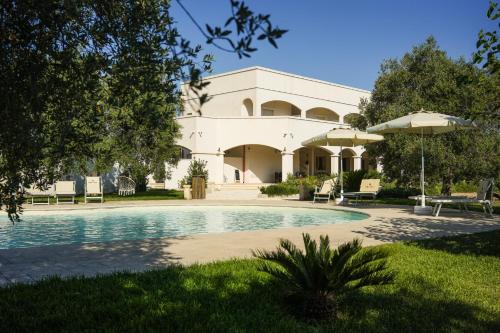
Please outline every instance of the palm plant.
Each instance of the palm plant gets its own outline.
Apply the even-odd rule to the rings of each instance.
[[[358,239],[342,244],[336,249],[330,248],[330,241],[328,236],[320,236],[319,247],[309,234],[303,234],[303,239],[305,251],[300,250],[289,240],[281,239],[278,248],[274,251],[257,250],[252,252],[254,256],[263,260],[260,270],[273,276],[286,290],[288,294],[297,304],[300,315],[311,318],[324,318],[335,313],[337,309],[337,303],[338,297],[349,291],[366,286],[387,284],[393,281],[394,274],[387,270],[387,253],[379,249],[374,248],[362,249],[361,241]]]

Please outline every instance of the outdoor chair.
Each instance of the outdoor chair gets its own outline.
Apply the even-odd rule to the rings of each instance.
[[[375,199],[380,190],[380,179],[362,179],[360,186],[360,190],[357,192],[351,192],[343,193],[343,196],[349,198],[354,198],[356,205],[361,198],[366,198]]]
[[[317,199],[318,200],[326,200],[328,204],[331,197],[335,198],[335,180],[333,179],[329,179],[325,181],[324,181],[321,187],[316,186],[313,198],[313,203],[315,203]]]
[[[53,190],[51,185],[47,186],[47,188],[46,189],[42,189],[38,188],[34,183],[27,191],[28,196],[31,198],[31,204],[34,205],[38,204],[41,205],[41,204],[50,205],[50,197],[54,195]],[[46,199],[46,203],[45,201],[38,201],[38,203],[35,199],[37,198],[42,198]]]
[[[75,182],[73,181],[57,181],[55,184],[55,189],[56,203],[58,206],[60,202],[61,203],[74,204],[75,200],[76,191],[75,190]],[[69,201],[61,201],[60,198],[71,198],[71,200]]]
[[[85,182],[85,203],[86,203],[90,200],[100,200],[102,204],[103,202],[103,187],[101,179],[101,177],[86,177]]]
[[[433,208],[432,214],[435,216],[439,216],[440,211],[444,203],[445,204],[458,204],[462,212],[462,206],[464,211],[468,211],[467,204],[474,203],[482,204],[481,205],[485,214],[489,214],[493,218],[493,213],[492,198],[494,183],[493,179],[489,179],[480,181],[477,193],[476,198],[454,197],[451,196],[447,197],[430,198],[430,202],[435,204]]]
[[[119,176],[118,179],[118,195],[120,196],[124,196],[131,195],[135,194],[135,190],[136,184],[131,178],[124,176]]]

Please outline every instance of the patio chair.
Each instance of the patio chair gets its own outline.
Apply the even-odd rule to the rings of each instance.
[[[362,179],[360,186],[360,190],[357,192],[351,192],[343,193],[343,196],[349,198],[354,198],[356,204],[362,198],[366,198],[375,199],[380,190],[380,179]]]
[[[74,204],[75,200],[76,191],[75,190],[75,181],[57,181],[55,184],[55,189],[56,203],[58,206],[60,202],[61,203]],[[71,198],[71,200],[69,201],[61,201],[60,198]]]
[[[463,206],[464,211],[468,211],[467,204],[474,203],[482,204],[481,205],[485,214],[489,214],[493,218],[493,213],[492,198],[494,181],[493,179],[489,179],[480,181],[477,193],[476,198],[454,197],[447,197],[431,198],[430,202],[436,204],[433,208],[432,214],[438,217],[443,204],[458,204],[461,211]]]
[[[328,204],[331,196],[335,199],[335,180],[333,179],[329,179],[325,181],[324,181],[321,187],[316,186],[313,198],[313,204],[314,202],[315,204],[316,200],[326,199]]]
[[[131,195],[135,194],[135,190],[136,184],[131,178],[124,176],[119,176],[118,179],[118,195],[120,196],[124,196]]]
[[[100,200],[102,204],[103,202],[103,187],[101,177],[86,177],[85,182],[85,203],[86,203],[90,200]]]
[[[31,204],[34,205],[50,205],[50,197],[54,194],[53,190],[52,185],[47,186],[47,188],[43,189],[38,188],[35,184],[32,184],[30,188],[26,191],[28,195],[31,199]],[[35,200],[37,198],[46,198],[46,202],[44,201],[40,202]]]

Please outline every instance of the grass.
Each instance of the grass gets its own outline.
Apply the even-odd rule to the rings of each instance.
[[[0,290],[0,332],[99,331],[104,332],[500,332],[500,288],[498,284],[500,273],[500,230],[479,234],[384,245],[391,253],[390,268],[398,273],[393,285],[361,289],[341,299],[342,309],[338,319],[324,322],[306,322],[295,319],[285,309],[280,288],[266,275],[257,271],[257,262],[253,260],[237,260],[185,267],[175,267],[142,273],[121,273],[93,278],[74,278],[67,280],[52,278],[33,285],[16,285]]]
[[[145,192],[138,192],[133,195],[125,196],[120,196],[117,194],[104,194],[104,202],[115,201],[122,201],[145,200],[174,200],[183,199],[183,191],[168,189],[170,190],[160,189],[152,189]],[[84,203],[84,195],[80,195],[75,197],[75,204]],[[38,202],[47,202],[46,198],[40,198],[35,200]],[[56,204],[56,198],[50,198],[50,204]],[[27,198],[26,204],[31,204],[31,199]],[[96,200],[93,200],[89,202],[100,202]],[[67,200],[67,198],[63,198],[63,200]]]

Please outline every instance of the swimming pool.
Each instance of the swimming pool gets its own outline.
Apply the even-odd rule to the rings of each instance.
[[[309,226],[351,222],[365,219],[367,215],[360,213],[337,210],[302,208],[251,206],[153,206],[148,207],[127,207],[85,210],[35,211],[25,211],[21,221],[13,225],[4,214],[0,215],[0,249],[65,244],[104,242],[118,240],[135,240],[153,238],[185,236],[197,234],[213,233]]]

